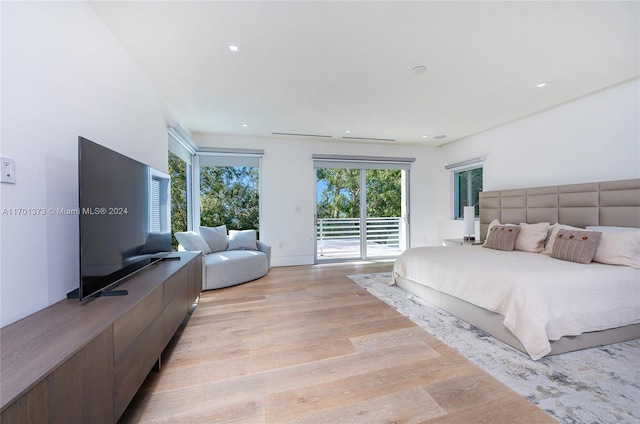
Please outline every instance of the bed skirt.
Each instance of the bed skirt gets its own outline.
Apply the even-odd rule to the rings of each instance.
[[[441,292],[398,275],[395,281],[398,286],[482,330],[501,341],[526,354],[523,344],[503,325],[503,316],[450,295]],[[601,331],[584,333],[578,336],[567,336],[551,342],[551,351],[545,356],[560,354],[573,351],[621,342],[640,338],[640,323]]]

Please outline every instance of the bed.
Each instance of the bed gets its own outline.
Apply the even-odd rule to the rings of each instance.
[[[476,246],[421,247],[407,250],[394,262],[394,283],[433,304],[453,314],[528,355],[535,360],[550,355],[640,338],[640,270],[632,266],[595,262],[584,264],[552,257],[549,242],[567,228],[591,229],[602,234],[602,247],[614,240],[608,231],[618,230],[629,236],[634,228],[640,228],[640,179],[595,183],[483,192],[480,197],[480,224],[482,238],[486,237],[490,225],[515,224],[527,232],[546,223],[561,223],[572,227],[556,226],[555,233],[549,228],[540,249],[505,251]],[[632,265],[640,260],[636,246],[631,259]],[[633,244],[640,239],[635,231]],[[595,259],[603,256],[598,252]]]

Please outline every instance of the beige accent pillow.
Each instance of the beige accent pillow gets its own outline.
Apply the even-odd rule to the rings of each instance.
[[[595,254],[593,261],[606,264],[617,265],[623,265],[632,267],[636,269],[640,269],[640,231],[629,231],[627,232],[622,232],[602,233],[601,239]]]
[[[591,263],[594,257],[599,244],[602,233],[600,232],[579,230],[570,230],[562,229],[558,232],[552,251],[551,257],[558,259],[585,264]]]
[[[492,228],[493,227],[497,225],[501,225],[500,221],[497,219],[493,219],[495,220],[491,221],[488,227],[487,232],[487,237],[484,242],[483,245],[486,245],[486,243],[488,239],[488,235],[489,235]]]
[[[516,250],[535,253],[539,253],[543,251],[544,247],[544,242],[547,237],[547,232],[549,225],[548,221],[543,223],[530,224],[524,223],[520,223],[520,231],[516,240],[514,249]]]
[[[558,233],[561,229],[576,230],[582,230],[584,229],[566,225],[558,224],[554,224],[553,228],[544,249],[541,253],[548,255],[552,254],[554,244]]]
[[[516,240],[520,231],[520,227],[513,225],[495,225],[490,230],[488,234],[487,240],[483,247],[505,251],[510,251],[514,250]]]

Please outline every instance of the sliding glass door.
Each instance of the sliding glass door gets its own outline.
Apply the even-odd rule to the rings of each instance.
[[[400,254],[403,237],[402,188],[402,170],[390,170],[368,169],[362,171],[365,176],[366,195],[365,240],[365,258],[378,257],[394,257]]]
[[[336,167],[341,163],[337,163],[331,167],[316,167],[316,262],[396,257],[406,248],[408,228],[408,195],[408,170],[394,169],[370,169],[360,163],[359,168],[347,167]]]
[[[316,168],[316,196],[317,200],[316,211],[317,260],[330,259],[358,259],[362,257],[360,244],[361,234],[361,198],[360,169]]]

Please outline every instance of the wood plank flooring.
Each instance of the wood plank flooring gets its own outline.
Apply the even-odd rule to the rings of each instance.
[[[385,262],[273,268],[266,277],[244,285],[202,293],[199,304],[189,321],[172,341],[164,355],[161,371],[151,373],[120,421],[124,423],[306,423],[540,423],[555,422],[551,417],[351,281],[346,275],[390,271],[391,263]]]

